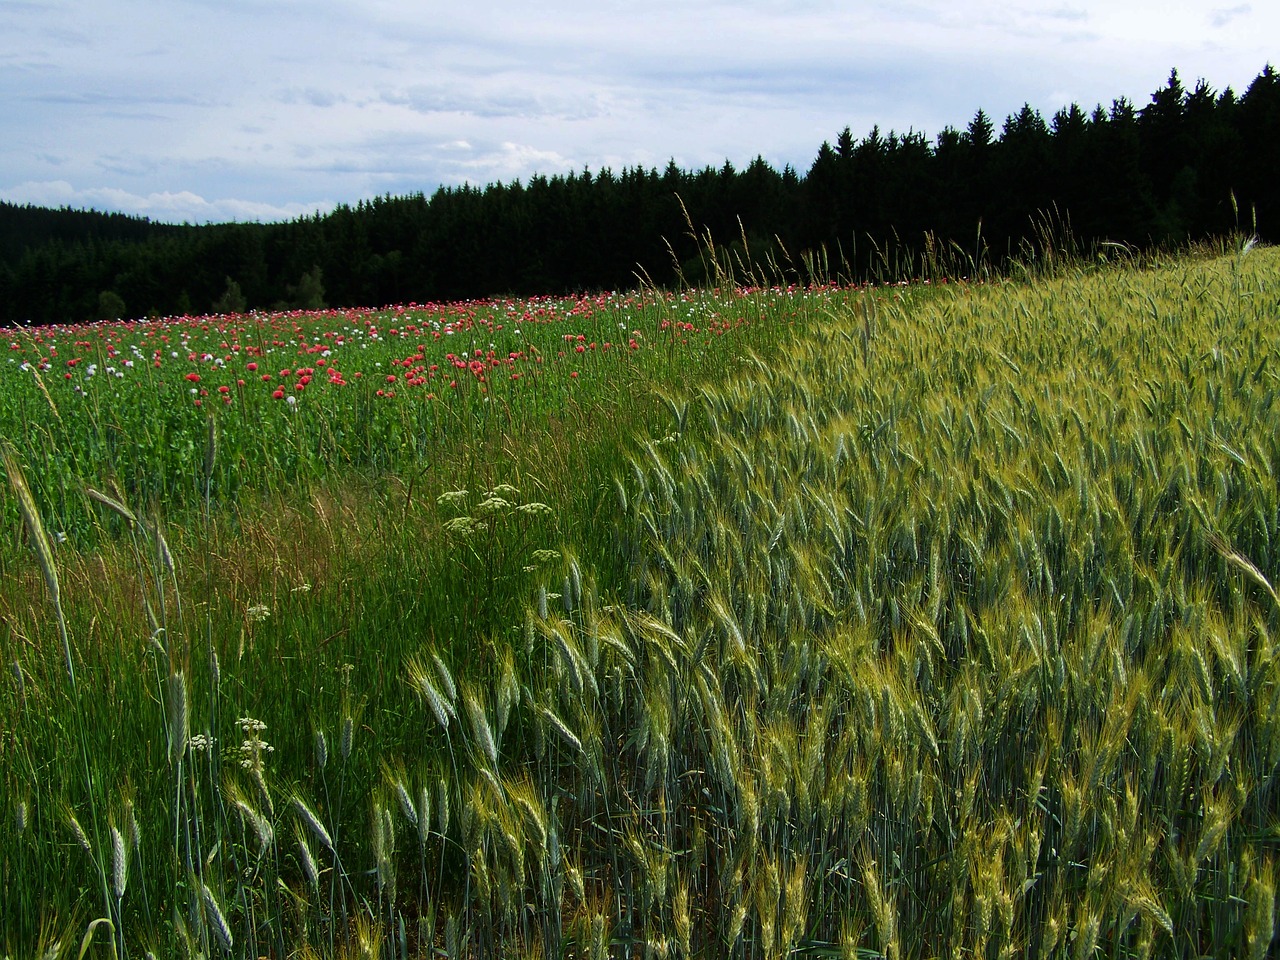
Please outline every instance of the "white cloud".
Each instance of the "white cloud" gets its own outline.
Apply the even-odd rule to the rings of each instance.
[[[281,205],[230,198],[210,200],[189,191],[155,193],[140,195],[109,187],[78,189],[65,180],[29,181],[8,189],[0,189],[0,198],[15,204],[30,204],[38,206],[84,208],[118,212],[172,222],[265,221],[294,218],[321,210],[331,210],[336,204],[331,201],[312,205],[293,203]]]
[[[1251,4],[1242,4],[1229,8],[1221,8],[1213,10],[1209,21],[1214,28],[1221,28],[1225,27],[1240,17],[1246,16],[1252,12]]]
[[[532,146],[507,141],[481,155],[457,164],[459,169],[477,174],[468,178],[488,182],[509,180],[521,177],[531,171],[567,171],[574,165],[570,159],[554,151],[542,150]]]

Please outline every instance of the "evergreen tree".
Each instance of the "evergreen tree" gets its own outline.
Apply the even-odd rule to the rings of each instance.
[[[1277,161],[1277,145],[1280,141],[1280,75],[1269,63],[1261,74],[1254,80],[1239,100],[1235,127],[1240,144],[1240,173],[1241,187],[1236,196],[1241,208],[1250,212],[1247,217],[1242,214],[1242,226],[1250,230],[1255,220],[1259,229],[1274,236],[1280,228],[1280,165]]]
[[[309,270],[304,272],[296,285],[290,287],[290,307],[302,310],[318,310],[326,307],[325,294],[322,278],[322,270],[320,266],[316,265]]]
[[[247,303],[238,282],[228,276],[226,280],[226,286],[222,295],[212,305],[213,312],[220,314],[237,314],[244,313],[247,308]]]
[[[110,321],[117,320],[126,316],[127,307],[121,296],[113,291],[107,290],[100,293],[98,299],[98,307],[97,316],[99,320]]]

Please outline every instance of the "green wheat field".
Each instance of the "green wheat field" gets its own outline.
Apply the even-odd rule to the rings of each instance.
[[[6,475],[0,507],[0,957],[312,958],[1263,957],[1275,954],[1280,788],[1280,252],[1244,244],[1157,263],[1072,264],[1034,277],[863,288],[727,286],[715,290],[206,318],[0,331],[0,430]]]

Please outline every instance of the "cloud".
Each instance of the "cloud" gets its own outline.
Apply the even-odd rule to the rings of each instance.
[[[144,195],[109,187],[78,189],[66,180],[27,181],[10,188],[0,188],[0,199],[17,204],[112,211],[169,222],[269,221],[295,218],[315,212],[333,209],[336,205],[332,200],[312,204],[288,203],[283,205],[231,198],[209,200],[191,191],[157,192]]]
[[[1251,4],[1242,4],[1231,8],[1219,8],[1214,10],[1211,15],[1210,22],[1214,28],[1223,28],[1239,17],[1249,15],[1252,11]]]
[[[492,148],[485,150],[473,158],[455,163],[456,168],[461,171],[479,175],[466,178],[490,182],[514,179],[533,171],[567,172],[573,168],[573,161],[557,151],[545,150],[526,144],[505,141]]]
[[[348,98],[345,94],[329,90],[312,87],[290,89],[279,95],[279,102],[290,105],[297,104],[304,104],[321,108],[331,107],[348,102]]]
[[[589,92],[580,97],[544,92],[534,93],[538,85],[536,81],[524,85],[500,84],[488,90],[457,84],[423,84],[384,94],[381,99],[385,104],[406,108],[414,112],[427,115],[446,114],[460,114],[493,120],[502,118],[584,120],[600,116],[602,112],[598,95]]]
[[[208,107],[213,105],[213,101],[204,97],[195,96],[161,95],[154,92],[138,93],[112,93],[104,91],[77,91],[71,92],[32,93],[25,95],[25,100],[52,105],[74,105],[98,108],[110,106],[122,106],[133,107],[145,105],[158,105]]]
[[[155,173],[157,166],[156,159],[136,154],[124,155],[117,155],[113,154],[100,156],[95,162],[95,166],[99,169],[122,178],[144,178],[149,177]]]

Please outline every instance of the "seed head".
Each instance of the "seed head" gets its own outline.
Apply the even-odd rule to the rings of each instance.
[[[333,851],[333,843],[329,833],[317,816],[299,796],[293,798],[293,807],[301,820],[313,832],[324,847]]]
[[[304,834],[299,830],[297,837],[300,864],[305,877],[314,889],[318,887],[319,879],[319,871],[317,863]]]
[[[118,500],[93,488],[87,488],[86,493],[90,498],[108,507],[134,526],[139,526],[139,521],[136,515],[126,506]]]
[[[327,763],[328,755],[328,748],[326,736],[323,730],[317,729],[314,734],[314,748],[316,764],[323,771]]]
[[[7,440],[0,451],[9,481],[18,502],[19,510],[26,526],[50,596],[55,606],[59,603],[59,584],[52,550],[44,526],[14,450]]]
[[[123,898],[127,887],[128,877],[128,853],[124,838],[120,830],[113,824],[110,829],[112,844],[113,880],[113,891],[118,901]]]
[[[190,739],[189,726],[188,697],[185,677],[182,671],[174,671],[168,679],[170,752],[172,762],[177,763],[183,759]]]
[[[134,800],[130,798],[125,800],[126,825],[129,832],[129,838],[131,845],[135,852],[139,852],[141,843],[140,826],[137,818]]]
[[[345,716],[342,722],[340,740],[340,756],[344,763],[349,759],[352,750],[353,732],[353,720],[351,716]]]
[[[220,948],[225,952],[230,953],[233,946],[233,940],[230,928],[214,895],[207,885],[201,884],[202,897],[204,902],[208,923]]]
[[[92,856],[93,852],[92,846],[84,829],[73,812],[69,808],[66,812],[67,822],[76,840],[85,851]]]

